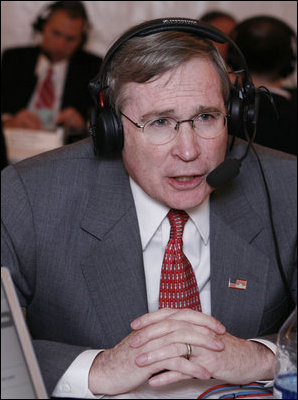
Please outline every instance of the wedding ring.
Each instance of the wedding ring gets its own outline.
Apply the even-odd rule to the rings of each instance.
[[[187,351],[186,358],[188,361],[190,358],[192,353],[192,349],[191,344],[185,343],[186,347],[187,347]]]

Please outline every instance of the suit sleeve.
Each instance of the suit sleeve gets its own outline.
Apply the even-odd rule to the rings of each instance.
[[[2,188],[1,193],[1,248],[2,266],[6,266],[10,270],[20,302],[22,307],[28,308],[35,293],[36,277],[36,243],[33,214],[31,208],[32,208],[24,186],[14,167],[10,166],[2,172],[1,181]],[[42,340],[33,338],[33,343],[48,393],[51,394],[55,387],[58,381],[73,361],[80,353],[89,348],[46,340]],[[6,184],[9,180],[10,184]]]

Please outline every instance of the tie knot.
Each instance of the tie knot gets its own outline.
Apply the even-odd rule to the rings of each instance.
[[[171,226],[170,238],[173,239],[182,239],[183,232],[185,224],[190,216],[184,211],[182,210],[171,209],[168,213],[167,217],[168,216]]]

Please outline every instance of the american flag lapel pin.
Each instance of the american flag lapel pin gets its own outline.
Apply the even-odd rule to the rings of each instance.
[[[247,280],[241,279],[236,279],[234,283],[230,277],[229,280],[228,287],[231,288],[235,289],[246,290],[247,286]]]

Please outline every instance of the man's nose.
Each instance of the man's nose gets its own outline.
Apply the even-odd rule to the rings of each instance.
[[[176,155],[185,161],[191,161],[195,159],[199,156],[200,152],[200,146],[198,136],[194,130],[192,126],[192,120],[184,120],[180,121],[177,127],[178,130],[173,150],[175,155]]]
[[[55,42],[56,50],[64,50],[66,48],[67,44],[68,44],[67,39],[62,36],[58,36],[60,37],[56,38]]]

